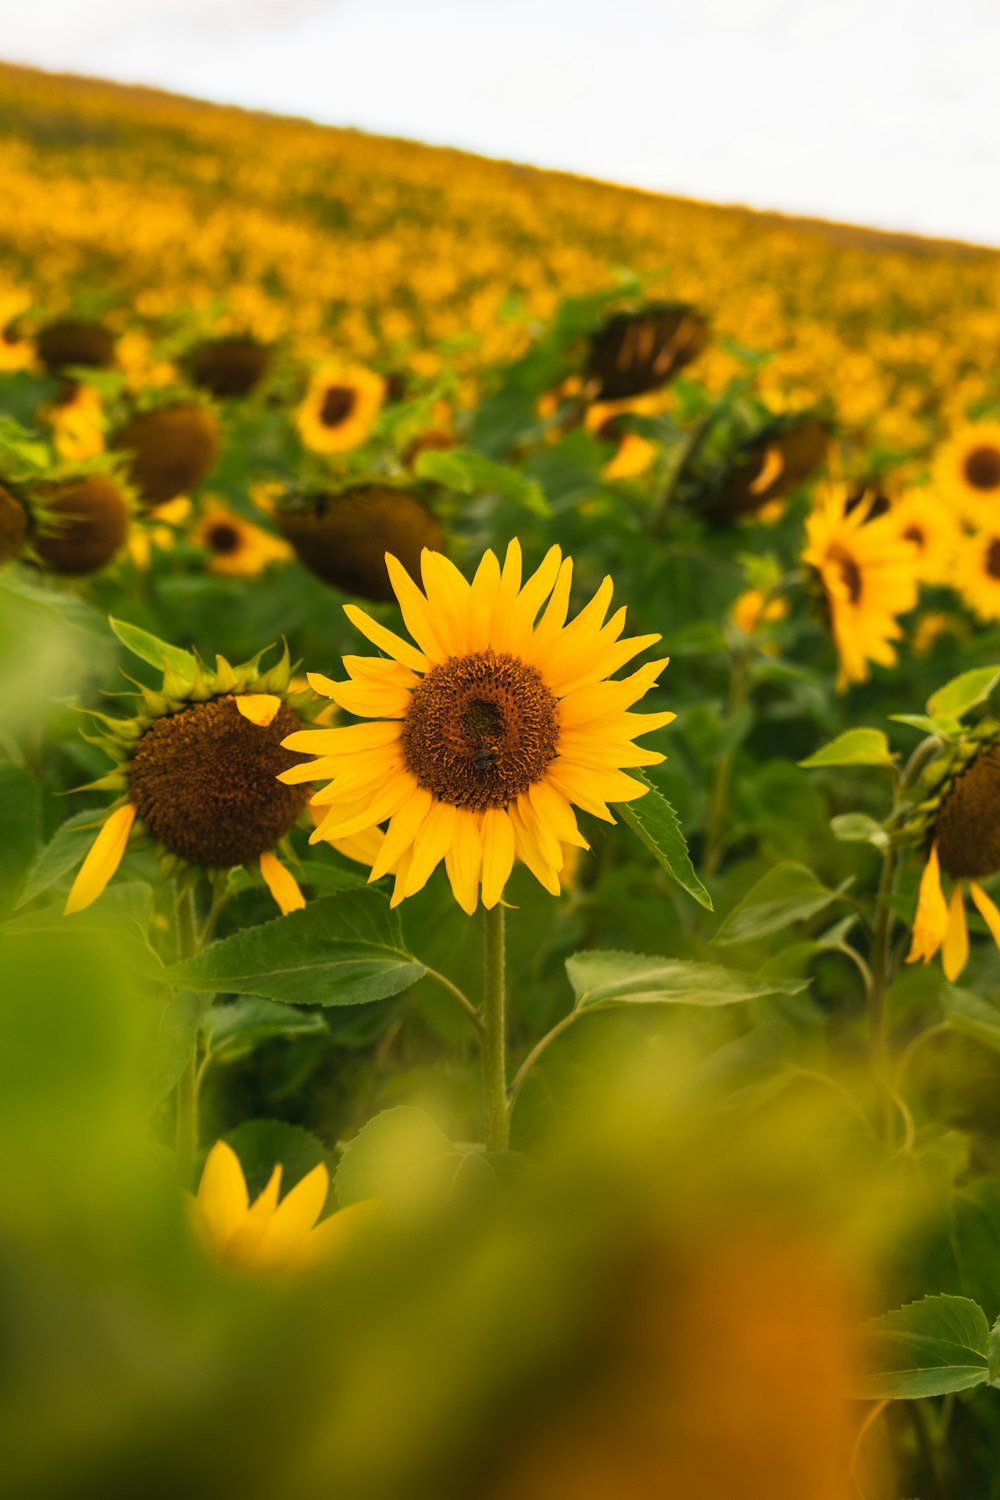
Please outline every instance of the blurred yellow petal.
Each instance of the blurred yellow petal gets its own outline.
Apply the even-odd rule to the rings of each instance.
[[[67,915],[83,910],[99,897],[121,862],[136,814],[136,809],[130,802],[110,813],[89,851],[72,885],[64,910]]]
[[[1000,910],[983,889],[975,881],[969,881],[969,887],[973,902],[986,923],[996,945],[1000,948]]]
[[[947,928],[945,933],[942,954],[943,969],[947,979],[952,982],[961,974],[967,962],[969,951],[968,932],[964,904],[964,895],[960,881],[955,885],[949,906]]]
[[[917,909],[914,921],[911,949],[907,957],[907,962],[923,961],[928,963],[941,947],[948,924],[948,912],[942,889],[938,853],[936,843],[931,850],[920,882]]]
[[[304,908],[306,904],[305,898],[293,875],[271,852],[266,852],[260,856],[260,868],[262,876],[283,915],[295,910]]]
[[[197,1194],[197,1204],[202,1222],[216,1251],[223,1254],[232,1237],[246,1219],[249,1206],[247,1186],[241,1165],[235,1151],[225,1142],[220,1140],[212,1148],[207,1156]]]

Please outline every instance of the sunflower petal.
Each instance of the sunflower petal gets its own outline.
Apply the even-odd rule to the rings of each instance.
[[[112,812],[104,823],[88,853],[71,887],[63,913],[69,915],[85,909],[99,897],[121,862],[136,814],[134,804],[127,803]]]
[[[504,887],[511,874],[515,857],[515,841],[514,830],[506,811],[501,808],[488,808],[484,814],[482,829],[482,899],[484,907],[491,910],[502,897]]]
[[[306,904],[304,896],[293,875],[271,852],[266,852],[260,856],[259,862],[261,874],[282,914],[286,915],[291,911],[304,908]]]
[[[214,1249],[223,1252],[232,1236],[245,1219],[249,1208],[249,1196],[241,1164],[234,1150],[224,1141],[219,1140],[208,1153],[197,1193],[198,1210]]]
[[[1000,949],[1000,910],[983,889],[974,881],[970,881],[969,886],[971,897],[978,911],[986,923],[996,945]]]
[[[918,961],[930,962],[941,946],[948,926],[948,911],[941,884],[939,858],[936,843],[931,850],[921,878],[910,952],[907,957],[907,963]]]
[[[431,664],[423,652],[373,619],[356,605],[346,603],[343,607],[346,616],[366,638],[392,658],[414,671],[424,675],[429,669]]]
[[[942,962],[945,975],[949,981],[953,981],[961,974],[968,960],[969,944],[963,892],[961,881],[957,881],[953,890],[948,912],[948,922],[942,949]]]
[[[259,727],[266,727],[272,723],[282,704],[282,699],[275,694],[252,694],[236,695],[235,700],[237,708],[242,716]]]

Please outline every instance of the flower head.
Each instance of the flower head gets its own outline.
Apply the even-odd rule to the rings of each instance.
[[[369,436],[383,403],[386,386],[381,376],[365,368],[342,368],[326,364],[318,371],[311,382],[305,398],[297,410],[295,420],[302,440],[309,448],[322,453],[343,453],[359,447]]]
[[[554,546],[522,587],[521,547],[511,541],[502,569],[492,550],[485,554],[470,584],[445,556],[425,549],[420,560],[424,592],[391,554],[385,559],[413,645],[349,604],[344,611],[386,657],[346,657],[347,682],[311,675],[312,687],[367,723],[290,735],[286,747],[315,753],[320,759],[282,774],[285,781],[330,780],[311,802],[326,811],[312,839],[342,838],[389,821],[371,879],[395,872],[394,904],[420,890],[443,858],[455,897],[466,912],[498,903],[517,857],[552,894],[559,894],[565,844],[586,848],[572,805],[613,823],[607,803],[639,797],[647,789],[622,769],[660,762],[664,756],[634,745],[635,737],[668,724],[674,713],[633,714],[630,709],[656,682],[665,661],[651,662],[618,681],[610,676],[660,637],[621,638],[626,610],[620,609],[605,623],[613,586],[607,577],[592,600],[567,623],[572,565]]]
[[[708,327],[703,317],[694,308],[683,304],[651,303],[634,311],[622,311],[612,316],[592,335],[586,369],[587,386],[599,401],[615,401],[658,389],[700,353],[707,339]]]
[[[219,575],[239,577],[256,577],[272,562],[285,560],[292,555],[288,544],[268,531],[218,503],[211,503],[205,510],[192,531],[192,540],[209,553],[208,571]]]
[[[995,522],[1000,496],[1000,422],[994,420],[963,424],[938,451],[935,457],[933,474],[935,487],[945,501],[951,504],[957,512],[973,523]]]

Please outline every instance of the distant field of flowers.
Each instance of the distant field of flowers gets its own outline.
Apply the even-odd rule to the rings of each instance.
[[[998,253],[790,222],[146,92],[0,67],[0,1149],[6,1180],[0,1224],[0,1437],[11,1494],[61,1497],[240,1492],[251,1499],[648,1500],[1000,1500],[1000,1353],[1000,264]]]

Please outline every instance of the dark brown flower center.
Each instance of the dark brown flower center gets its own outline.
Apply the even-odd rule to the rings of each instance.
[[[921,552],[925,549],[927,540],[925,532],[914,523],[902,533],[904,539],[912,541]]]
[[[346,421],[352,413],[356,405],[357,395],[354,389],[344,386],[333,385],[326,388],[318,419],[325,427],[336,428]]]
[[[967,766],[942,801],[935,823],[934,832],[942,868],[953,877],[984,877],[1000,870],[1000,745],[989,745]]]
[[[963,469],[966,480],[973,488],[989,491],[1000,487],[1000,449],[991,445],[983,444],[972,449],[965,457]]]
[[[990,543],[986,556],[986,571],[992,578],[1000,580],[1000,538],[994,538]]]
[[[842,580],[847,589],[850,602],[856,605],[861,597],[863,584],[863,580],[860,568],[854,558],[840,546],[831,548],[829,555],[830,559],[839,569]]]
[[[261,728],[240,714],[234,698],[226,695],[155,720],[139,742],[130,766],[130,797],[144,826],[166,849],[193,864],[222,869],[245,863],[272,849],[294,822],[311,792],[308,784],[289,786],[276,780],[277,774],[301,762],[302,756],[282,748],[281,740],[302,727],[298,718],[283,704],[270,724]]]
[[[558,748],[558,710],[556,701],[537,670],[512,656],[486,651],[448,660],[433,667],[414,691],[401,734],[405,763],[420,784],[443,802],[473,810],[503,807],[540,780]]]
[[[242,537],[236,527],[227,522],[219,522],[210,527],[206,535],[207,546],[212,550],[221,555],[231,554],[239,548]]]

